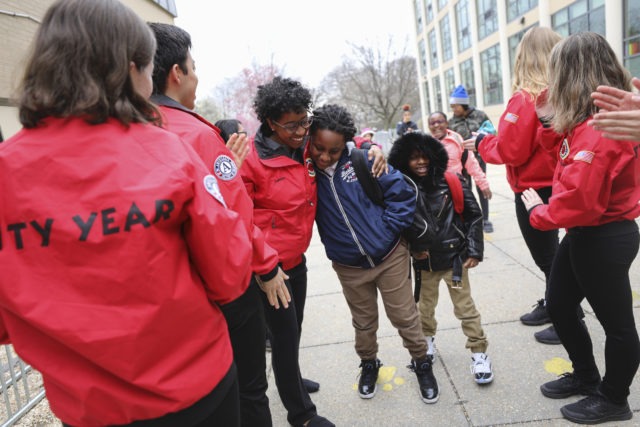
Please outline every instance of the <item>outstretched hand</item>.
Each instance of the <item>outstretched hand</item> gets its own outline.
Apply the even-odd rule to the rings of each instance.
[[[249,152],[250,148],[246,134],[242,133],[243,134],[234,133],[230,137],[225,146],[232,152],[234,156],[234,161],[239,169],[247,156]]]
[[[640,141],[640,94],[622,90],[608,86],[598,86],[597,90],[591,94],[595,105],[600,108],[600,112],[594,115],[588,124],[597,130],[603,132],[603,136],[610,139],[628,141]],[[635,78],[631,81],[635,87],[640,89],[640,79]]]
[[[524,204],[527,211],[529,211],[536,206],[545,204],[539,195],[533,188],[529,188],[522,193],[521,198]]]

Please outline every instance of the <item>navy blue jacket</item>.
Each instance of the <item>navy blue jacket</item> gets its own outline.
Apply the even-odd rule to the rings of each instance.
[[[401,231],[412,223],[416,205],[415,194],[400,172],[389,166],[390,172],[378,178],[383,192],[386,207],[377,206],[367,195],[358,181],[346,148],[339,161],[333,177],[318,169],[316,178],[317,182],[318,200],[316,222],[328,258],[339,264],[356,267],[371,268],[382,263],[399,242]],[[369,170],[373,164],[369,160]]]

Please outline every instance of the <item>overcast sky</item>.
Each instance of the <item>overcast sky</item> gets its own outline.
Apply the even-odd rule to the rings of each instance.
[[[309,87],[316,87],[325,75],[342,62],[343,56],[351,53],[347,41],[359,45],[386,46],[390,34],[401,48],[407,40],[408,46],[407,53],[415,57],[415,47],[411,0],[318,0],[314,1],[280,0],[176,0],[177,13],[176,24],[189,32],[192,38],[192,51],[199,79],[198,98],[203,98],[225,79],[233,77],[255,60],[259,64],[269,64],[272,58],[276,65],[284,67],[286,76],[299,79]]]

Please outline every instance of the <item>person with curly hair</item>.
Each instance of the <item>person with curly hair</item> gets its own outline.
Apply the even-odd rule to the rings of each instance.
[[[631,419],[633,415],[627,400],[633,380],[640,364],[640,342],[634,318],[629,269],[638,253],[640,241],[636,219],[640,214],[640,163],[637,143],[620,143],[607,138],[588,124],[597,110],[590,95],[600,86],[608,86],[624,91],[631,91],[631,78],[604,37],[593,32],[581,32],[568,37],[555,46],[550,55],[548,101],[552,113],[549,134],[541,142],[558,154],[550,199],[546,203],[533,187],[526,190],[521,194],[532,226],[540,230],[567,229],[552,264],[547,295],[547,308],[555,329],[573,365],[573,371],[540,386],[543,396],[555,399],[587,394],[582,400],[561,407],[561,414],[573,423],[590,424]],[[605,333],[605,373],[602,380],[594,357],[592,339],[577,311],[583,299],[588,301]]]
[[[316,408],[309,396],[309,392],[318,391],[319,384],[301,377],[298,356],[307,289],[307,271],[305,253],[311,240],[316,212],[317,197],[316,188],[316,172],[307,151],[308,130],[314,120],[310,113],[312,105],[312,93],[298,81],[276,75],[273,80],[258,87],[253,106],[261,125],[250,143],[251,149],[240,171],[248,192],[254,203],[254,222],[264,231],[268,244],[278,252],[280,263],[288,278],[286,284],[291,296],[289,308],[276,310],[263,298],[267,325],[271,333],[272,363],[279,394],[287,412],[287,419],[293,426],[333,426],[331,422],[317,414]],[[381,151],[376,149],[376,172],[380,175],[386,166]],[[254,278],[260,286],[259,278]]]
[[[379,369],[382,364],[377,357],[378,304],[376,295],[380,292],[387,316],[400,335],[411,356],[411,369],[416,373],[422,400],[426,403],[435,403],[438,399],[438,386],[432,371],[432,363],[427,354],[427,346],[420,327],[419,317],[413,295],[410,274],[410,258],[408,245],[400,233],[411,224],[416,207],[416,195],[401,173],[393,169],[378,178],[384,201],[384,207],[370,199],[357,177],[347,144],[352,141],[357,131],[351,116],[345,108],[337,105],[326,105],[313,111],[314,121],[311,126],[309,152],[317,171],[318,199],[317,226],[328,258],[337,274],[350,310],[355,331],[355,349],[361,360],[361,373],[358,386],[359,396],[364,399],[371,399],[376,394]]]

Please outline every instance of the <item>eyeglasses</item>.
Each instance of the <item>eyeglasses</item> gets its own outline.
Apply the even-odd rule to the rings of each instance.
[[[440,125],[446,123],[446,121],[444,120],[434,120],[429,122],[429,126],[433,126]]]
[[[304,129],[308,129],[311,125],[313,121],[313,116],[308,116],[300,121],[294,122],[289,122],[283,125],[274,120],[271,120],[273,123],[291,133],[295,133],[300,126]]]

